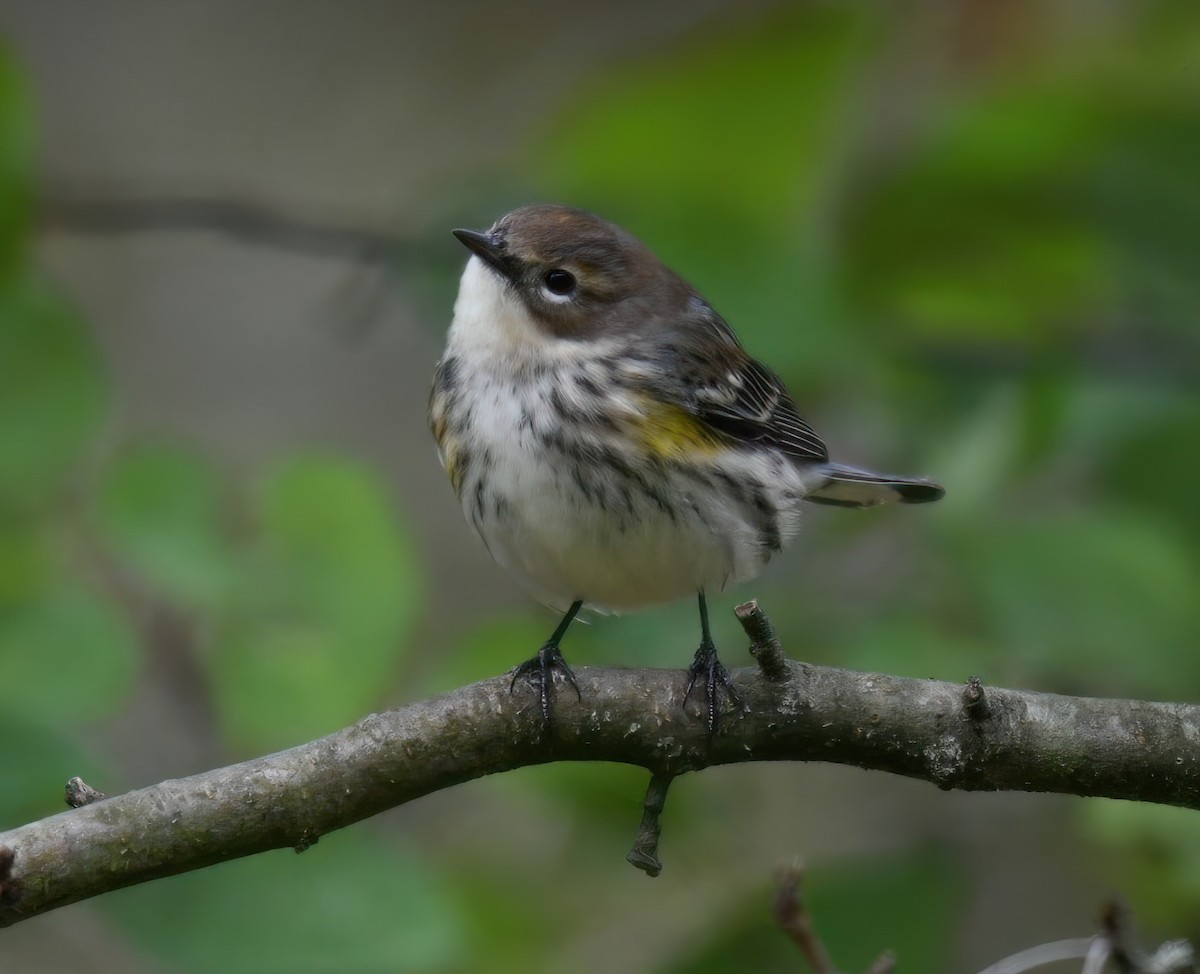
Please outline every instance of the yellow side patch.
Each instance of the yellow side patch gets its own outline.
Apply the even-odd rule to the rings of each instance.
[[[684,460],[701,455],[711,455],[721,452],[725,445],[721,435],[707,427],[699,420],[679,407],[658,402],[647,397],[641,397],[642,413],[631,422],[631,432],[648,452],[658,458],[672,460]]]
[[[431,430],[436,441],[440,447],[447,434],[447,423],[443,413],[440,409],[431,414]]]
[[[447,452],[444,456],[444,464],[450,480],[453,489],[456,495],[461,494],[461,471],[458,463],[456,454],[452,452]]]
[[[456,495],[461,495],[463,471],[460,461],[460,440],[449,433],[447,424],[442,417],[436,417],[432,425],[440,460],[449,477],[453,489]]]

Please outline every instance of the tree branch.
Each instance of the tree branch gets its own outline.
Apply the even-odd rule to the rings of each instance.
[[[400,268],[417,269],[430,264],[430,249],[415,235],[296,215],[260,202],[215,196],[180,196],[150,197],[94,192],[60,184],[49,188],[39,199],[36,214],[38,228],[44,233],[107,236],[150,233],[208,233],[244,244],[305,256],[342,261],[358,266],[363,271],[347,282],[337,299],[347,305],[346,330],[355,333],[373,322],[382,310],[387,297],[387,271]]]
[[[418,248],[418,241],[400,234],[343,223],[333,223],[299,217],[261,203],[230,198],[198,196],[175,196],[152,198],[116,195],[111,197],[57,186],[45,194],[38,205],[38,225],[43,231],[104,235],[155,232],[210,232],[249,244],[302,254],[369,263],[393,261],[410,257]]]
[[[819,667],[783,659],[786,673],[739,669],[733,676],[746,709],[724,713],[718,732],[710,737],[698,701],[683,706],[684,675],[679,671],[581,668],[575,672],[582,695],[555,693],[553,733],[544,735],[535,694],[501,676],[360,721],[327,737],[272,755],[112,797],[0,834],[0,927],[110,890],[279,847],[308,848],[323,834],[438,790],[488,774],[559,760],[619,761],[648,768],[660,786],[648,799],[650,837],[639,838],[652,859],[656,811],[671,777],[715,765],[762,760],[825,761],[926,779],[945,789],[1033,791],[1120,798],[1200,808],[1200,706],[1073,697],[988,687],[985,709],[977,680],[968,686]]]

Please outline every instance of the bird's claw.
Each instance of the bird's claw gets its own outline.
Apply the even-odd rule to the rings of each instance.
[[[564,679],[575,691],[581,701],[582,695],[572,668],[566,661],[557,645],[549,643],[541,648],[536,655],[513,669],[510,684],[510,693],[514,690],[517,679],[524,678],[537,688],[542,719],[543,734],[548,735],[552,727],[551,698],[550,689],[553,683],[555,670],[562,674]]]
[[[715,734],[718,726],[720,714],[720,698],[722,694],[740,709],[744,709],[742,698],[734,686],[729,672],[719,660],[715,646],[711,641],[704,641],[697,650],[693,662],[687,671],[688,681],[684,697],[685,706],[698,682],[703,683],[707,726],[710,734]]]

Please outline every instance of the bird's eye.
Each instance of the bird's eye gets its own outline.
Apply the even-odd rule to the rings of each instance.
[[[571,273],[563,269],[555,268],[546,272],[544,276],[544,282],[547,289],[553,294],[563,296],[570,294],[576,288],[576,279]]]

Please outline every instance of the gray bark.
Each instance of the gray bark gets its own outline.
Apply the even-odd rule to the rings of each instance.
[[[1052,792],[1128,799],[1200,808],[1200,706],[1070,697],[815,667],[782,659],[768,632],[754,649],[761,668],[734,671],[744,708],[726,707],[715,735],[708,735],[699,693],[684,707],[682,671],[583,668],[576,672],[582,699],[560,681],[555,688],[553,726],[543,730],[535,692],[502,676],[362,720],[325,738],[255,760],[113,796],[0,834],[0,927],[106,891],[279,847],[307,848],[321,835],[448,786],[521,766],[561,760],[622,762],[646,767],[658,781],[657,807],[672,777],[711,766],[746,761],[818,761],[842,763],[924,779],[946,789]],[[653,843],[638,854],[653,859]]]

